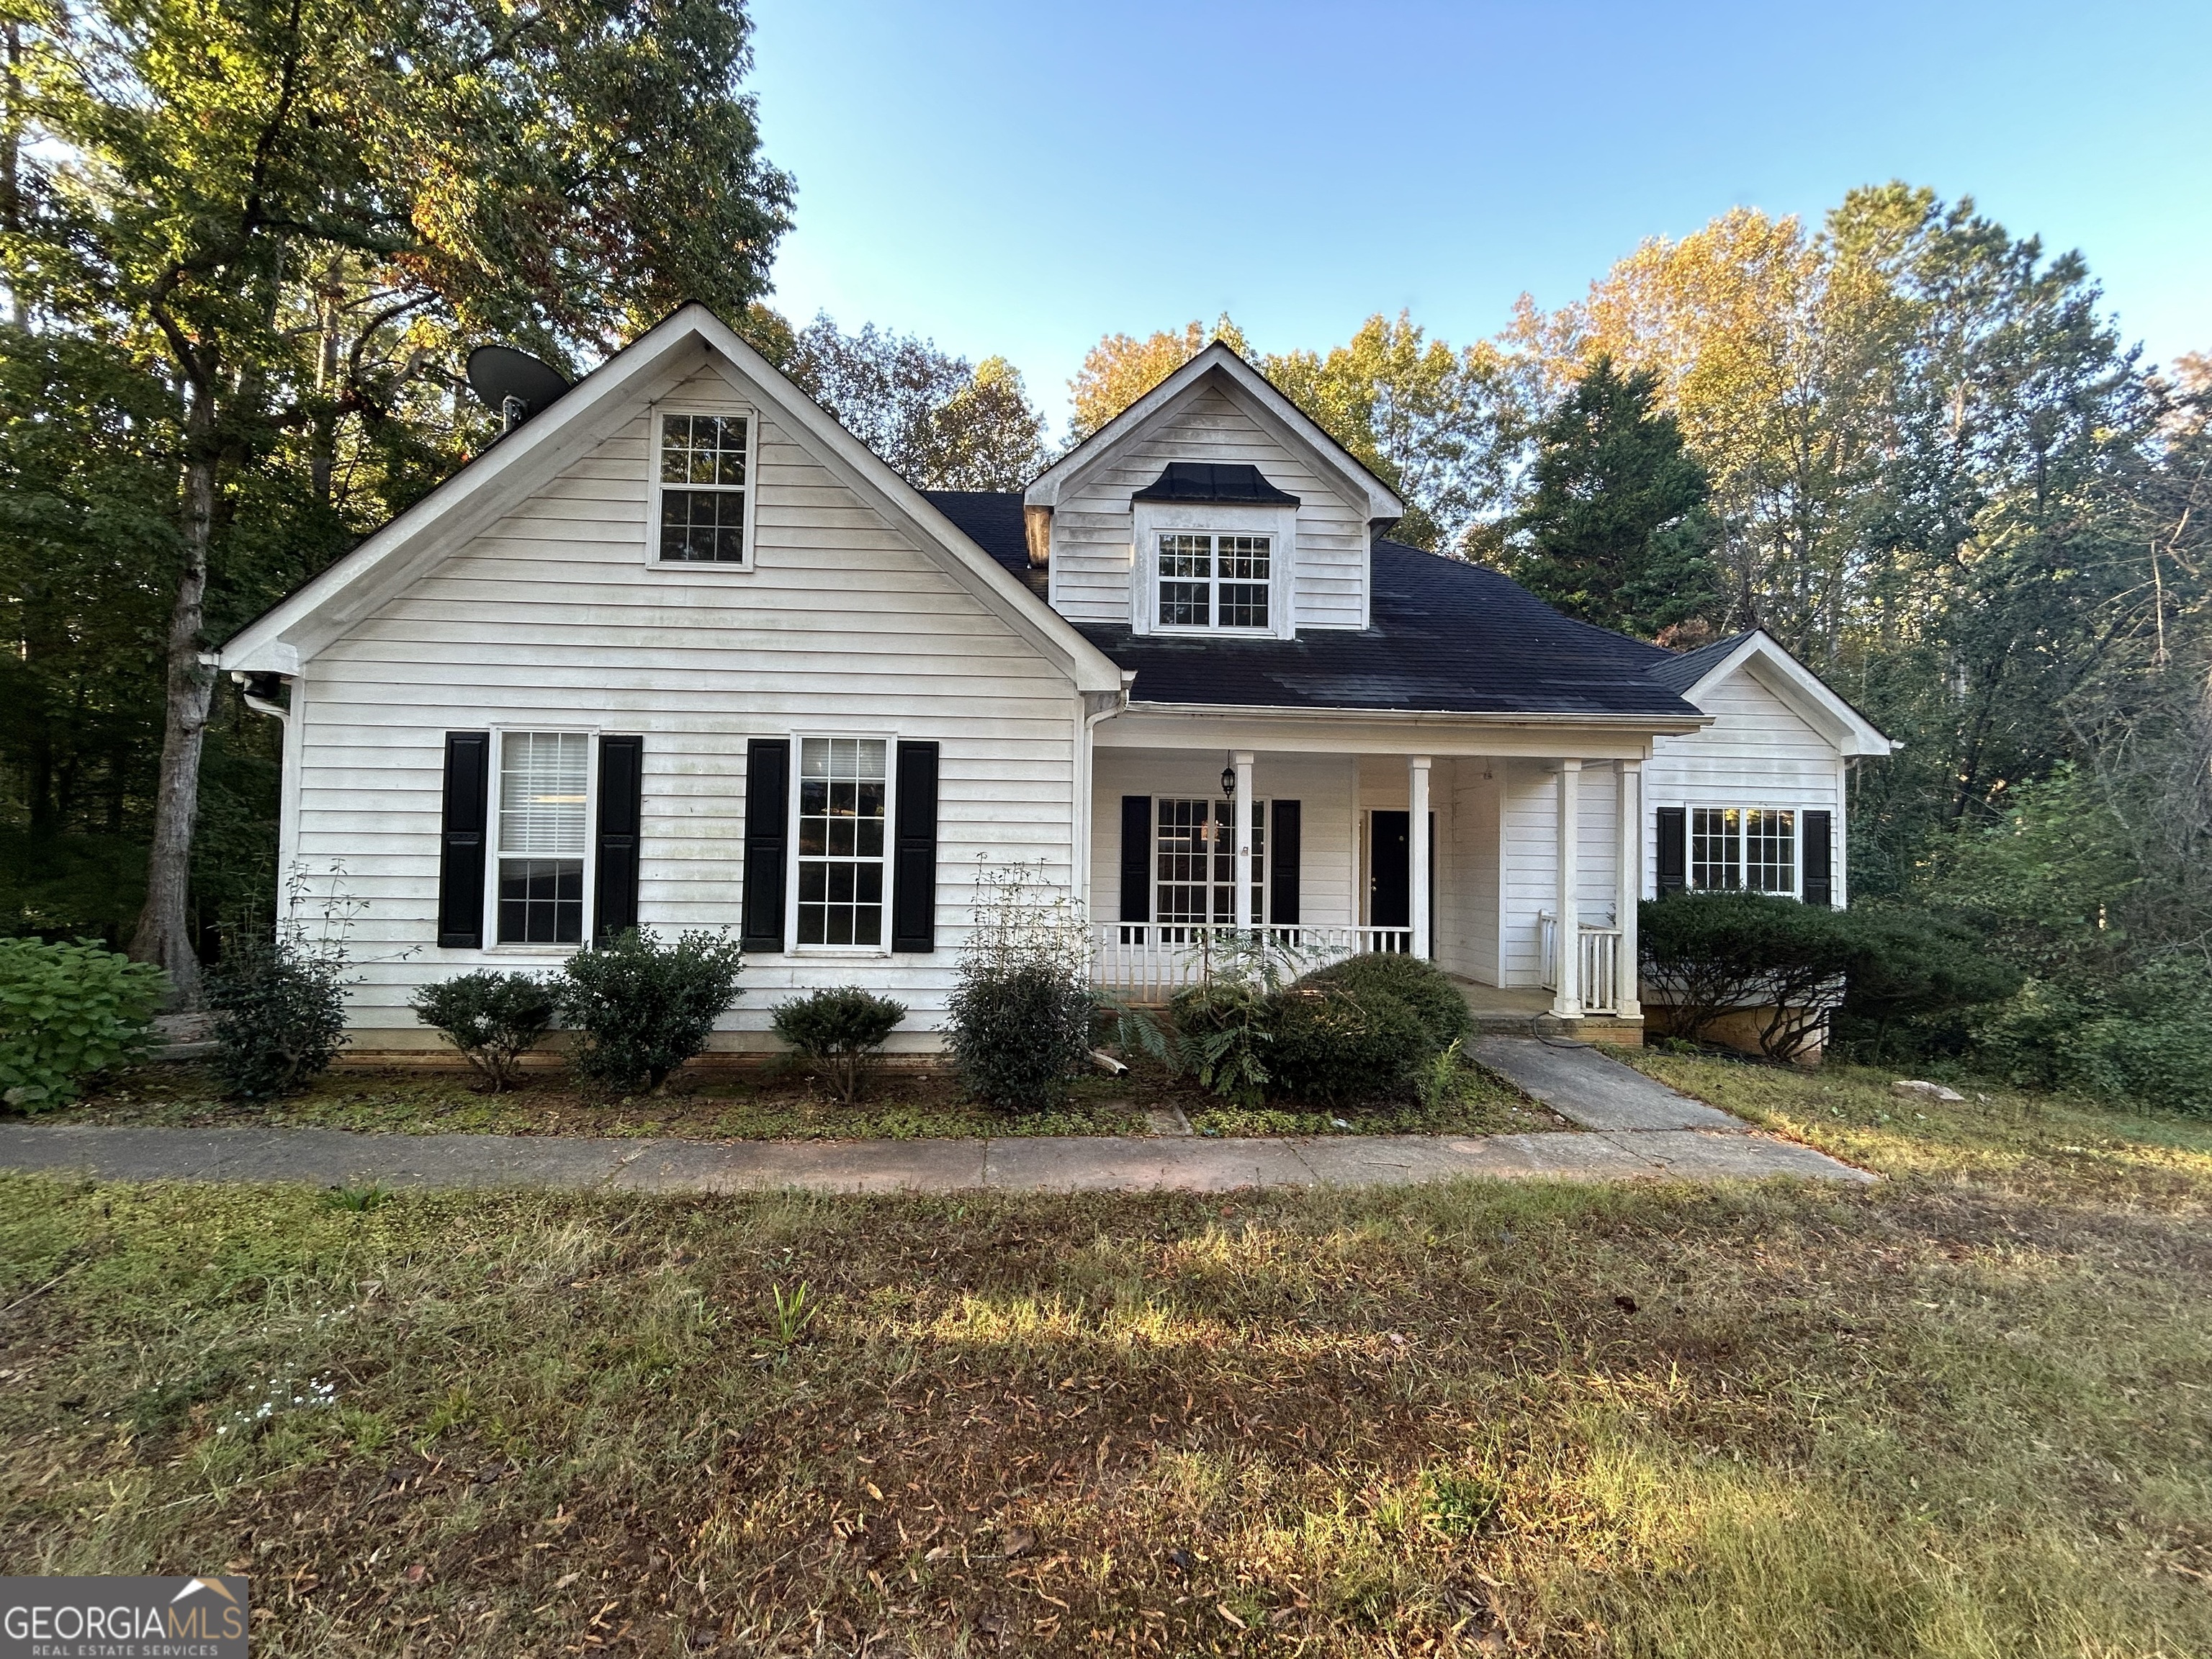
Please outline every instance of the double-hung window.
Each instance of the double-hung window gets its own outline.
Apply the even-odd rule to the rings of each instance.
[[[1698,807],[1691,811],[1688,885],[1698,890],[1739,890],[1795,896],[1799,891],[1796,812],[1784,808]]]
[[[668,413],[659,416],[657,434],[655,556],[659,562],[744,566],[749,558],[746,532],[751,422],[744,415]]]
[[[1269,600],[1273,566],[1273,537],[1262,535],[1179,531],[1159,533],[1157,538],[1158,580],[1158,625],[1163,628],[1216,629],[1264,631],[1270,628]]]
[[[1225,799],[1162,798],[1156,802],[1156,884],[1154,920],[1166,927],[1234,923],[1235,917],[1234,804]],[[1252,804],[1252,890],[1250,915],[1255,923],[1266,921],[1267,805],[1255,799]],[[1165,935],[1172,943],[1182,936],[1172,932]]]
[[[582,732],[509,731],[501,734],[497,829],[497,943],[576,945],[583,940],[591,739]]]
[[[800,738],[797,817],[798,945],[881,948],[884,939],[885,848],[888,814],[888,739],[808,737]]]

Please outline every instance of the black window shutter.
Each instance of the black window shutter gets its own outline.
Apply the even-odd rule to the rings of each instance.
[[[1803,869],[1802,897],[1805,903],[1832,907],[1832,814],[1828,811],[1804,811],[1802,845]]]
[[[896,817],[891,917],[891,947],[894,951],[933,952],[937,868],[939,744],[933,741],[901,741],[896,744]]]
[[[1267,846],[1269,922],[1277,925],[1295,925],[1300,921],[1299,908],[1302,808],[1300,801],[1279,799],[1273,803],[1271,832]]]
[[[744,892],[741,947],[748,951],[780,953],[786,949],[786,900],[790,742],[787,739],[755,739],[749,741],[745,791]]]
[[[1144,923],[1151,920],[1152,858],[1153,835],[1152,797],[1144,795],[1124,795],[1121,801],[1120,921]]]
[[[641,737],[604,735],[599,739],[599,772],[597,828],[594,940],[603,944],[637,927],[641,805]]]
[[[482,948],[484,893],[488,854],[487,830],[490,733],[477,732],[446,733],[437,939],[440,948]]]
[[[1656,810],[1656,890],[1659,897],[1684,890],[1687,884],[1687,854],[1686,809],[1680,807],[1662,807]]]

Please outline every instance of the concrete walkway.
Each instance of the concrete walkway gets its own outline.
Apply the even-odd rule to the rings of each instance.
[[[0,1126],[0,1167],[128,1180],[179,1179],[447,1188],[554,1188],[677,1192],[727,1192],[791,1188],[830,1192],[1000,1190],[1030,1192],[1173,1189],[1215,1193],[1251,1188],[1412,1184],[1459,1176],[1580,1180],[1757,1178],[1780,1175],[1866,1182],[1863,1172],[1673,1092],[1592,1050],[1553,1048],[1533,1040],[1489,1037],[1478,1047],[1479,1057],[1589,1131],[1463,1137],[1408,1135],[1310,1138],[1048,1137],[894,1141],[743,1142],[456,1134],[365,1134],[333,1130]]]

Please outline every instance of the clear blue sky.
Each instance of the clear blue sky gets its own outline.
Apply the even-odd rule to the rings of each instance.
[[[1814,218],[1851,185],[1896,177],[1977,201],[2014,232],[2085,252],[2125,331],[2158,361],[2212,343],[2212,2],[1921,3],[1329,4],[1052,3],[1050,0],[756,0],[758,95],[769,156],[797,176],[797,228],[778,256],[775,303],[800,321],[825,308],[848,327],[870,319],[969,356],[1010,356],[1058,424],[1067,381],[1095,339],[1231,313],[1261,350],[1338,343],[1368,313],[1401,309],[1455,343],[1495,332],[1524,289],[1548,307],[1569,300],[1646,235],[1680,235],[1736,204]]]

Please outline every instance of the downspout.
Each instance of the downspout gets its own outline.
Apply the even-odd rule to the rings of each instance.
[[[1099,722],[1126,712],[1136,670],[1121,670],[1120,690],[1113,693],[1081,693],[1083,712],[1079,724],[1075,775],[1075,868],[1072,872],[1071,888],[1080,897],[1086,926],[1092,919],[1090,914],[1093,821],[1094,732]]]
[[[296,866],[297,804],[295,795],[300,778],[299,757],[295,746],[301,734],[289,708],[271,700],[279,687],[289,683],[296,695],[298,678],[273,672],[231,671],[231,678],[240,688],[241,702],[250,710],[278,721],[282,731],[279,790],[279,892],[276,898],[281,914],[283,905],[283,884]]]

